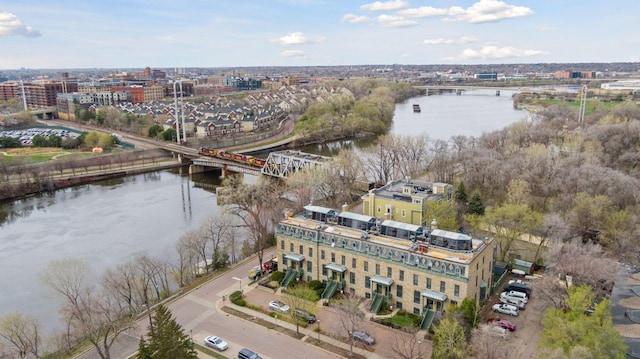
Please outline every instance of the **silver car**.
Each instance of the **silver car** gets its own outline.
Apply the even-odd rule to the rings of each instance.
[[[353,332],[353,337],[354,339],[362,342],[368,345],[372,345],[375,344],[375,340],[372,336],[365,332],[360,330],[357,330]]]
[[[204,343],[207,347],[211,347],[216,349],[220,351],[224,351],[224,350],[228,349],[228,345],[225,341],[220,338],[216,336],[208,336],[204,339]]]

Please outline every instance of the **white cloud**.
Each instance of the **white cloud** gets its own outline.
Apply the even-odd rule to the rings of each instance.
[[[409,6],[409,4],[407,1],[399,0],[391,0],[389,1],[378,1],[371,3],[363,5],[360,8],[364,10],[373,11],[393,11],[403,9]]]
[[[477,41],[477,38],[473,37],[469,37],[465,36],[458,39],[445,39],[441,38],[435,39],[426,39],[422,42],[427,45],[444,45],[459,44],[463,44]]]
[[[283,46],[297,45],[301,44],[305,44],[309,42],[309,40],[305,34],[301,32],[293,32],[286,35],[276,39],[271,40],[272,42],[276,42]]]
[[[29,37],[36,37],[41,36],[40,32],[32,29],[32,27],[25,24],[13,14],[8,12],[0,12],[0,37],[13,35]]]
[[[518,58],[540,55],[545,55],[549,53],[539,50],[525,49],[520,49],[509,46],[504,47],[500,47],[493,45],[488,45],[478,49],[465,49],[455,60],[485,59],[495,59]]]
[[[406,19],[402,16],[388,15],[379,15],[377,18],[378,22],[384,27],[405,27],[412,26],[417,24],[417,22],[412,20]]]
[[[538,30],[543,31],[555,31],[560,29],[556,27],[540,26],[539,25]]]
[[[445,21],[460,21],[470,23],[496,22],[505,19],[528,16],[534,14],[533,10],[527,7],[511,5],[501,1],[495,0],[480,0],[471,6],[465,9],[461,7],[457,6],[446,8],[436,8],[428,6],[401,10],[398,13],[403,16],[414,18],[422,18],[440,16],[446,16]]]
[[[305,53],[303,51],[297,50],[286,50],[281,53],[281,56],[284,57],[300,58],[304,58],[305,57]]]
[[[342,17],[341,22],[346,22],[356,24],[367,23],[372,21],[372,19],[366,16],[360,16],[352,14],[347,14]]]

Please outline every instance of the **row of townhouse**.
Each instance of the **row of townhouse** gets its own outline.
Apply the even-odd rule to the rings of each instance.
[[[448,304],[459,304],[467,297],[482,305],[490,294],[495,254],[495,246],[491,238],[477,239],[467,234],[437,229],[437,218],[430,218],[429,204],[452,200],[452,185],[407,179],[392,181],[380,188],[370,190],[363,198],[363,214],[309,205],[299,214],[288,213],[278,225],[276,232],[278,257],[285,273],[283,287],[293,280],[304,281],[318,280],[326,283],[323,299],[328,300],[338,291],[353,294],[370,299],[369,310],[376,314],[384,305],[406,310],[422,317],[422,328],[427,329],[435,317],[442,314]]]

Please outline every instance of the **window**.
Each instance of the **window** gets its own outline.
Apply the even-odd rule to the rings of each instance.
[[[294,244],[292,243],[290,243],[290,252],[292,252],[293,254],[294,250]]]
[[[418,285],[418,276],[417,274],[413,274],[413,285],[416,286]]]
[[[404,281],[404,270],[400,270],[399,273],[399,281]]]
[[[375,273],[376,275],[380,275],[380,264],[375,264]]]
[[[285,248],[285,244],[284,240],[281,240],[281,250],[284,250]]]
[[[308,254],[309,252],[309,257],[313,257],[313,247],[309,247]]]
[[[310,273],[312,272],[312,262],[308,261],[307,262],[307,272]]]
[[[402,298],[403,287],[400,285],[395,286],[397,287],[397,291],[396,295],[398,298]]]
[[[368,299],[372,298],[371,297],[371,293],[370,292],[366,292],[365,294],[365,298]]]
[[[402,209],[401,213],[402,217],[406,217],[406,210],[404,209]]]
[[[351,266],[352,268],[356,268],[356,258],[352,258],[352,262]]]
[[[335,254],[333,251],[331,254],[331,262],[334,263],[335,263]]]
[[[355,273],[353,272],[351,272],[349,273],[350,277],[350,284],[354,284],[355,286]]]
[[[321,259],[324,260],[325,258],[325,251],[323,250],[321,250]]]
[[[420,302],[420,291],[415,290],[414,293],[414,303],[419,304]]]
[[[341,263],[342,265],[346,265],[346,258],[343,254],[341,257]]]
[[[456,306],[458,305],[458,302],[453,300],[451,300],[450,303],[451,305]]]
[[[364,261],[364,271],[367,272],[368,272],[368,262],[366,261]]]
[[[419,317],[420,313],[420,309],[415,307],[413,309],[413,313],[414,315],[418,315]]]
[[[378,206],[377,209],[377,213],[381,213],[381,206]]]
[[[446,283],[444,281],[440,281],[440,292],[444,293],[446,289]]]
[[[478,284],[478,277],[476,274],[475,281],[475,285],[477,288]]]
[[[326,276],[327,274],[327,270],[325,265],[322,265],[322,275]]]
[[[429,289],[431,289],[432,282],[431,278],[427,278],[426,288]]]
[[[369,288],[371,287],[370,278],[369,276],[365,276],[365,288]]]
[[[391,267],[387,267],[387,276],[388,278],[392,278],[392,269]]]
[[[456,284],[455,286],[454,284],[454,296],[457,296],[455,297],[459,296],[460,286]]]
[[[300,245],[299,248],[299,254],[303,255],[304,254],[304,250],[303,245]]]
[[[400,310],[401,308],[402,310],[402,302],[398,301],[396,301],[396,308]]]

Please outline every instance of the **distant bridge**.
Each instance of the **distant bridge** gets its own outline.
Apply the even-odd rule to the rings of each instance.
[[[496,96],[500,96],[501,90],[508,91],[521,92],[525,92],[530,90],[528,88],[503,86],[481,86],[459,85],[425,85],[423,86],[414,86],[415,88],[420,89],[425,91],[427,95],[438,93],[447,92],[453,93],[454,91],[457,95],[461,95],[464,91],[477,90],[491,90],[495,91]]]

